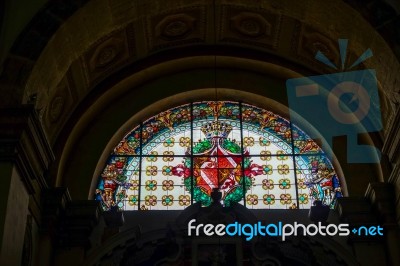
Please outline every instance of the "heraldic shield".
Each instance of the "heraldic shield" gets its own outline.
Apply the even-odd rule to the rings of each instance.
[[[193,190],[194,195],[203,205],[208,206],[211,204],[211,193],[215,188],[222,193],[222,201],[225,206],[229,206],[234,202],[238,202],[250,187],[252,182],[250,178],[263,173],[262,166],[255,164],[251,164],[249,153],[246,149],[242,154],[241,152],[243,148],[236,141],[227,138],[232,128],[230,124],[225,122],[216,121],[205,124],[201,129],[206,138],[200,141],[193,147],[193,151],[188,150],[186,155],[190,155],[184,159],[184,163],[177,166],[173,167],[173,174],[179,176],[184,177],[184,183],[189,191]],[[191,160],[193,160],[193,176],[190,170]]]

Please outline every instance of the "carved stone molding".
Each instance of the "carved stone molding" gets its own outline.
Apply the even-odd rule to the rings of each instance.
[[[83,58],[84,67],[87,78],[87,84],[90,86],[100,81],[104,76],[104,72],[111,72],[123,66],[134,59],[135,52],[132,46],[134,42],[134,33],[130,24],[124,28],[113,32],[97,41],[84,55]]]
[[[58,224],[60,221],[62,213],[64,213],[67,205],[71,200],[71,198],[67,189],[62,187],[47,189],[42,192],[41,207],[41,219],[40,230],[43,232],[48,232],[51,236],[56,236]]]
[[[369,224],[373,224],[377,223],[377,219],[372,211],[372,207],[368,200],[362,197],[360,198],[346,197],[337,199],[336,211],[338,212],[341,222],[348,223],[353,225],[364,224],[362,225]]]
[[[385,154],[389,157],[389,161],[393,163],[393,168],[390,176],[388,180],[389,183],[393,184],[395,193],[395,206],[397,210],[396,219],[398,224],[400,225],[400,134],[398,133],[400,126],[400,108],[397,108],[397,112],[395,113],[394,117],[390,122],[386,135],[386,137],[382,151]]]
[[[397,222],[400,227],[400,164],[396,164],[392,172],[390,178],[389,176],[388,182],[391,184],[393,184],[395,192],[395,209],[397,210],[396,219]]]
[[[194,30],[196,19],[193,17],[183,13],[180,14],[172,15],[168,16],[163,19],[156,25],[155,30],[155,37],[159,38],[163,38],[168,41],[176,39],[186,38],[184,37],[189,34]]]
[[[108,66],[108,65],[112,64],[115,59],[116,61],[122,52],[123,46],[122,48],[123,42],[123,40],[115,37],[114,37],[107,40],[102,43],[97,47],[95,49],[89,61],[89,67],[91,71],[95,71]]]
[[[368,199],[364,198],[365,197],[359,198],[346,197],[342,198],[338,198],[338,202],[336,206],[336,210],[339,214],[339,218],[341,223],[346,223],[350,225],[350,230],[351,230],[360,226],[374,226],[381,225],[379,222],[379,218],[373,210],[373,206],[371,204]],[[361,236],[350,234],[348,237],[348,241],[353,244],[364,242],[374,243],[382,242],[382,237],[378,236]]]
[[[396,210],[395,207],[395,198],[394,185],[387,183],[380,183],[370,183],[368,187],[366,192],[366,196],[370,201],[378,217],[380,222],[384,223],[389,226],[396,224],[395,215]]]
[[[80,92],[79,102],[101,81],[136,60],[141,68],[139,59],[149,58],[154,63],[154,53],[161,50],[173,49],[176,56],[187,56],[191,51],[198,52],[198,45],[214,45],[217,36],[217,43],[226,46],[249,48],[272,54],[274,58],[294,63],[294,67],[302,66],[307,71],[322,71],[326,73],[324,66],[312,57],[310,50],[320,49],[327,53],[332,53],[332,49],[320,38],[313,42],[314,36],[306,36],[315,32],[326,37],[336,47],[337,39],[341,32],[354,37],[357,53],[367,45],[374,51],[380,51],[377,55],[383,62],[371,61],[379,76],[379,80],[390,99],[394,99],[397,76],[389,73],[397,73],[399,68],[398,63],[389,47],[374,29],[353,10],[340,1],[335,4],[335,11],[343,13],[344,20],[332,26],[332,4],[322,5],[304,5],[287,1],[216,1],[214,22],[214,6],[208,1],[202,0],[194,2],[185,0],[171,6],[162,1],[125,1],[106,4],[108,11],[102,16],[87,16],[93,13],[93,7],[104,8],[102,1],[81,7],[80,11],[66,21],[61,29],[53,34],[54,29],[48,32],[52,34],[52,38],[40,39],[43,29],[36,28],[37,24],[33,23],[26,36],[22,36],[15,50],[17,56],[11,58],[24,60],[10,60],[10,65],[6,65],[4,73],[11,77],[10,81],[14,86],[17,81],[21,83],[17,90],[3,86],[5,92],[17,91],[17,94],[7,94],[7,98],[19,98],[13,102],[27,102],[31,96],[35,95],[44,101],[42,107],[49,105],[60,82],[68,72],[74,73],[76,87]],[[46,18],[55,11],[52,3],[51,9],[41,14]],[[74,10],[64,0],[61,6]],[[181,54],[176,51],[184,46],[188,48]],[[64,124],[66,118],[61,115],[58,121]],[[65,48],[61,53],[59,47],[65,44]],[[322,19],[324,14],[330,15],[326,20]],[[39,36],[34,36],[35,31],[39,31]],[[91,22],[93,17],[97,18],[96,22]],[[27,43],[35,45],[26,48]],[[302,45],[297,44],[300,40],[304,41]],[[59,98],[56,106],[61,106]],[[62,13],[63,10],[57,10],[57,14]],[[125,58],[127,50],[130,55]],[[298,57],[300,52],[304,57]],[[35,48],[40,45],[40,50]],[[43,50],[45,43],[47,48]],[[128,37],[123,36],[125,32]]]
[[[22,260],[21,265],[27,266],[31,266],[32,264],[33,248],[32,229],[32,216],[28,214],[27,221],[25,232],[23,248],[22,255]]]
[[[146,25],[145,29],[147,33],[148,50],[154,51],[173,46],[179,46],[192,43],[205,42],[206,26],[206,11],[204,7],[198,6],[193,6],[191,7],[184,7],[167,11],[155,16],[149,18],[145,21]]]
[[[282,16],[280,13],[269,10],[261,9],[242,8],[229,6],[222,6],[220,37],[220,41],[224,42],[244,44],[272,49],[276,49],[277,47],[280,34]]]
[[[338,49],[337,39],[332,39],[325,34],[320,32],[316,29],[299,21],[296,24],[295,30],[292,39],[292,49],[296,57],[303,63],[311,66],[318,70],[322,69],[326,72],[330,72],[333,70],[331,68],[323,64],[315,59],[315,56],[318,51],[321,51],[334,65],[338,65],[340,58],[339,47]]]
[[[57,236],[58,234],[57,242],[58,246],[63,247],[72,247],[77,246],[87,248],[91,247],[91,241],[90,237],[94,229],[98,225],[101,214],[101,208],[99,202],[94,200],[90,201],[88,200],[82,201],[73,201],[68,203],[63,214],[57,229]]]
[[[263,35],[270,36],[272,32],[272,27],[271,23],[259,14],[246,12],[242,12],[236,15],[231,18],[231,24],[234,29],[241,34],[246,37],[255,38],[263,36]]]
[[[400,248],[400,228],[397,222],[396,216],[395,193],[393,184],[379,182],[381,183],[371,183],[368,187],[366,194],[366,197],[371,201],[374,211],[380,222],[383,226],[384,230],[384,235],[386,242],[385,248],[388,255],[390,265],[400,265],[400,258],[398,255],[398,251]]]
[[[98,201],[90,200],[72,201],[68,191],[66,188],[59,187],[45,190],[42,195],[42,221],[40,225],[40,231],[43,233],[48,233],[52,238],[55,245],[61,248],[68,247],[73,247],[77,246],[87,248],[91,246],[91,235],[94,229],[98,225],[101,215],[101,209]]]
[[[19,108],[15,108],[1,109],[0,116],[0,160],[5,160],[14,162],[18,170],[29,193],[36,194],[35,187],[43,188],[47,187],[44,175],[44,173],[54,158],[51,148],[48,142],[38,117],[32,105],[26,105]]]
[[[63,125],[58,122],[61,120],[66,120],[70,115],[77,101],[77,97],[73,87],[67,80],[62,80],[56,90],[54,95],[50,95],[48,105],[43,107],[41,119],[45,131],[49,138],[50,143],[52,144],[56,137],[59,131]]]
[[[117,228],[123,226],[124,222],[124,217],[123,212],[117,211],[107,211],[109,212],[104,212],[103,215],[107,227],[112,228]]]
[[[65,99],[61,96],[58,96],[54,97],[49,107],[49,118],[51,123],[55,123],[57,121],[61,114],[64,108],[65,103]]]
[[[387,131],[386,136],[385,142],[383,147],[382,152],[386,154],[391,162],[396,164],[400,163],[400,135],[398,131],[399,131],[400,125],[400,108],[397,108],[395,115],[390,124]]]

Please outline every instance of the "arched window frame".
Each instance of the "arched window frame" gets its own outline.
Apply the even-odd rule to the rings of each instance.
[[[255,176],[261,175],[261,170],[265,175],[268,169],[263,169],[259,163],[245,175],[246,167],[241,167],[242,183],[238,182],[242,187],[242,192],[228,202],[225,196],[229,195],[225,192],[223,204],[228,206],[235,202],[239,202],[250,208],[270,209],[276,201],[281,203],[278,208],[308,208],[314,200],[321,200],[327,205],[333,206],[337,197],[342,196],[338,177],[330,161],[320,147],[301,130],[286,119],[269,111],[244,103],[225,101],[207,101],[186,104],[165,111],[148,119],[130,131],[116,147],[110,156],[108,162],[99,179],[99,183],[96,192],[96,198],[101,201],[104,210],[114,209],[127,210],[165,209],[183,209],[196,201],[200,201],[205,207],[211,203],[210,199],[206,197],[201,198],[198,191],[199,185],[196,181],[201,175],[196,176],[195,162],[198,158],[195,153],[190,152],[201,142],[193,141],[195,130],[199,130],[199,123],[204,125],[215,121],[223,123],[236,122],[236,131],[239,126],[239,140],[236,144],[240,146],[241,162],[237,162],[238,166],[246,165],[245,160],[252,161],[257,155],[251,154],[244,156],[249,145],[244,134],[244,126],[253,126],[260,131],[272,131],[277,145],[284,149],[284,146],[291,148],[280,154],[271,154],[276,158],[281,155],[292,160],[292,168],[284,169],[274,169],[275,171],[286,170],[292,171],[292,180],[282,178],[274,181],[272,185],[284,189],[288,184],[296,189],[294,194],[282,193],[278,195],[270,194],[260,195],[252,194],[252,187],[257,186],[268,188],[269,184],[266,178],[257,183]],[[174,130],[182,126],[189,126],[190,137],[186,136],[190,144],[186,152],[173,156],[174,159],[181,158],[189,162],[189,178],[184,176],[184,181],[176,186],[184,189],[179,197],[170,197],[168,193],[169,187],[164,182],[172,179],[158,180],[144,180],[143,175],[148,174],[158,176],[158,172],[150,173],[151,169],[147,169],[145,161],[149,161],[151,157],[151,147],[158,136],[165,134],[174,135]],[[128,169],[133,159],[138,162],[138,173],[135,179],[131,179],[133,169]],[[168,192],[157,198],[158,194],[147,193],[146,191],[154,191],[158,188]],[[310,179],[304,173],[304,178],[298,178],[302,171],[308,171]],[[164,158],[172,157],[157,154],[154,158]],[[170,169],[176,171],[177,165]],[[251,168],[248,162],[247,171]],[[259,201],[264,203],[260,208]],[[202,194],[210,195],[210,191]],[[220,189],[223,184],[217,184]],[[193,179],[191,172],[195,175]],[[303,193],[303,190],[310,193]],[[205,111],[205,115],[200,114]],[[223,138],[228,139],[228,135]]]

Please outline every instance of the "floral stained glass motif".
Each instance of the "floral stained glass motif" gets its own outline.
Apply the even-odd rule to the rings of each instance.
[[[331,163],[319,146],[307,134],[284,118],[271,112],[248,104],[225,101],[216,102],[197,102],[170,109],[152,117],[128,133],[115,148],[101,174],[95,196],[101,203],[104,210],[116,209],[125,210],[181,210],[198,201],[204,206],[209,206],[212,202],[210,195],[214,189],[222,191],[222,204],[229,206],[239,202],[252,209],[286,209],[309,208],[315,200],[320,200],[324,204],[332,207],[338,197],[342,197],[339,179]]]

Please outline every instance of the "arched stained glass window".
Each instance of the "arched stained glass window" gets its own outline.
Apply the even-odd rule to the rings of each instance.
[[[222,202],[226,207],[236,202],[240,203],[251,209],[280,209],[309,208],[315,200],[320,200],[326,205],[333,206],[336,198],[342,195],[338,177],[331,163],[319,146],[301,130],[284,118],[271,112],[248,104],[226,101],[216,102],[196,102],[173,108],[154,116],[137,126],[124,137],[115,148],[101,174],[96,192],[96,198],[101,201],[104,211],[115,207],[124,210],[176,210],[183,209],[195,202],[200,202],[204,207],[211,204],[210,194],[215,188],[222,193]]]

